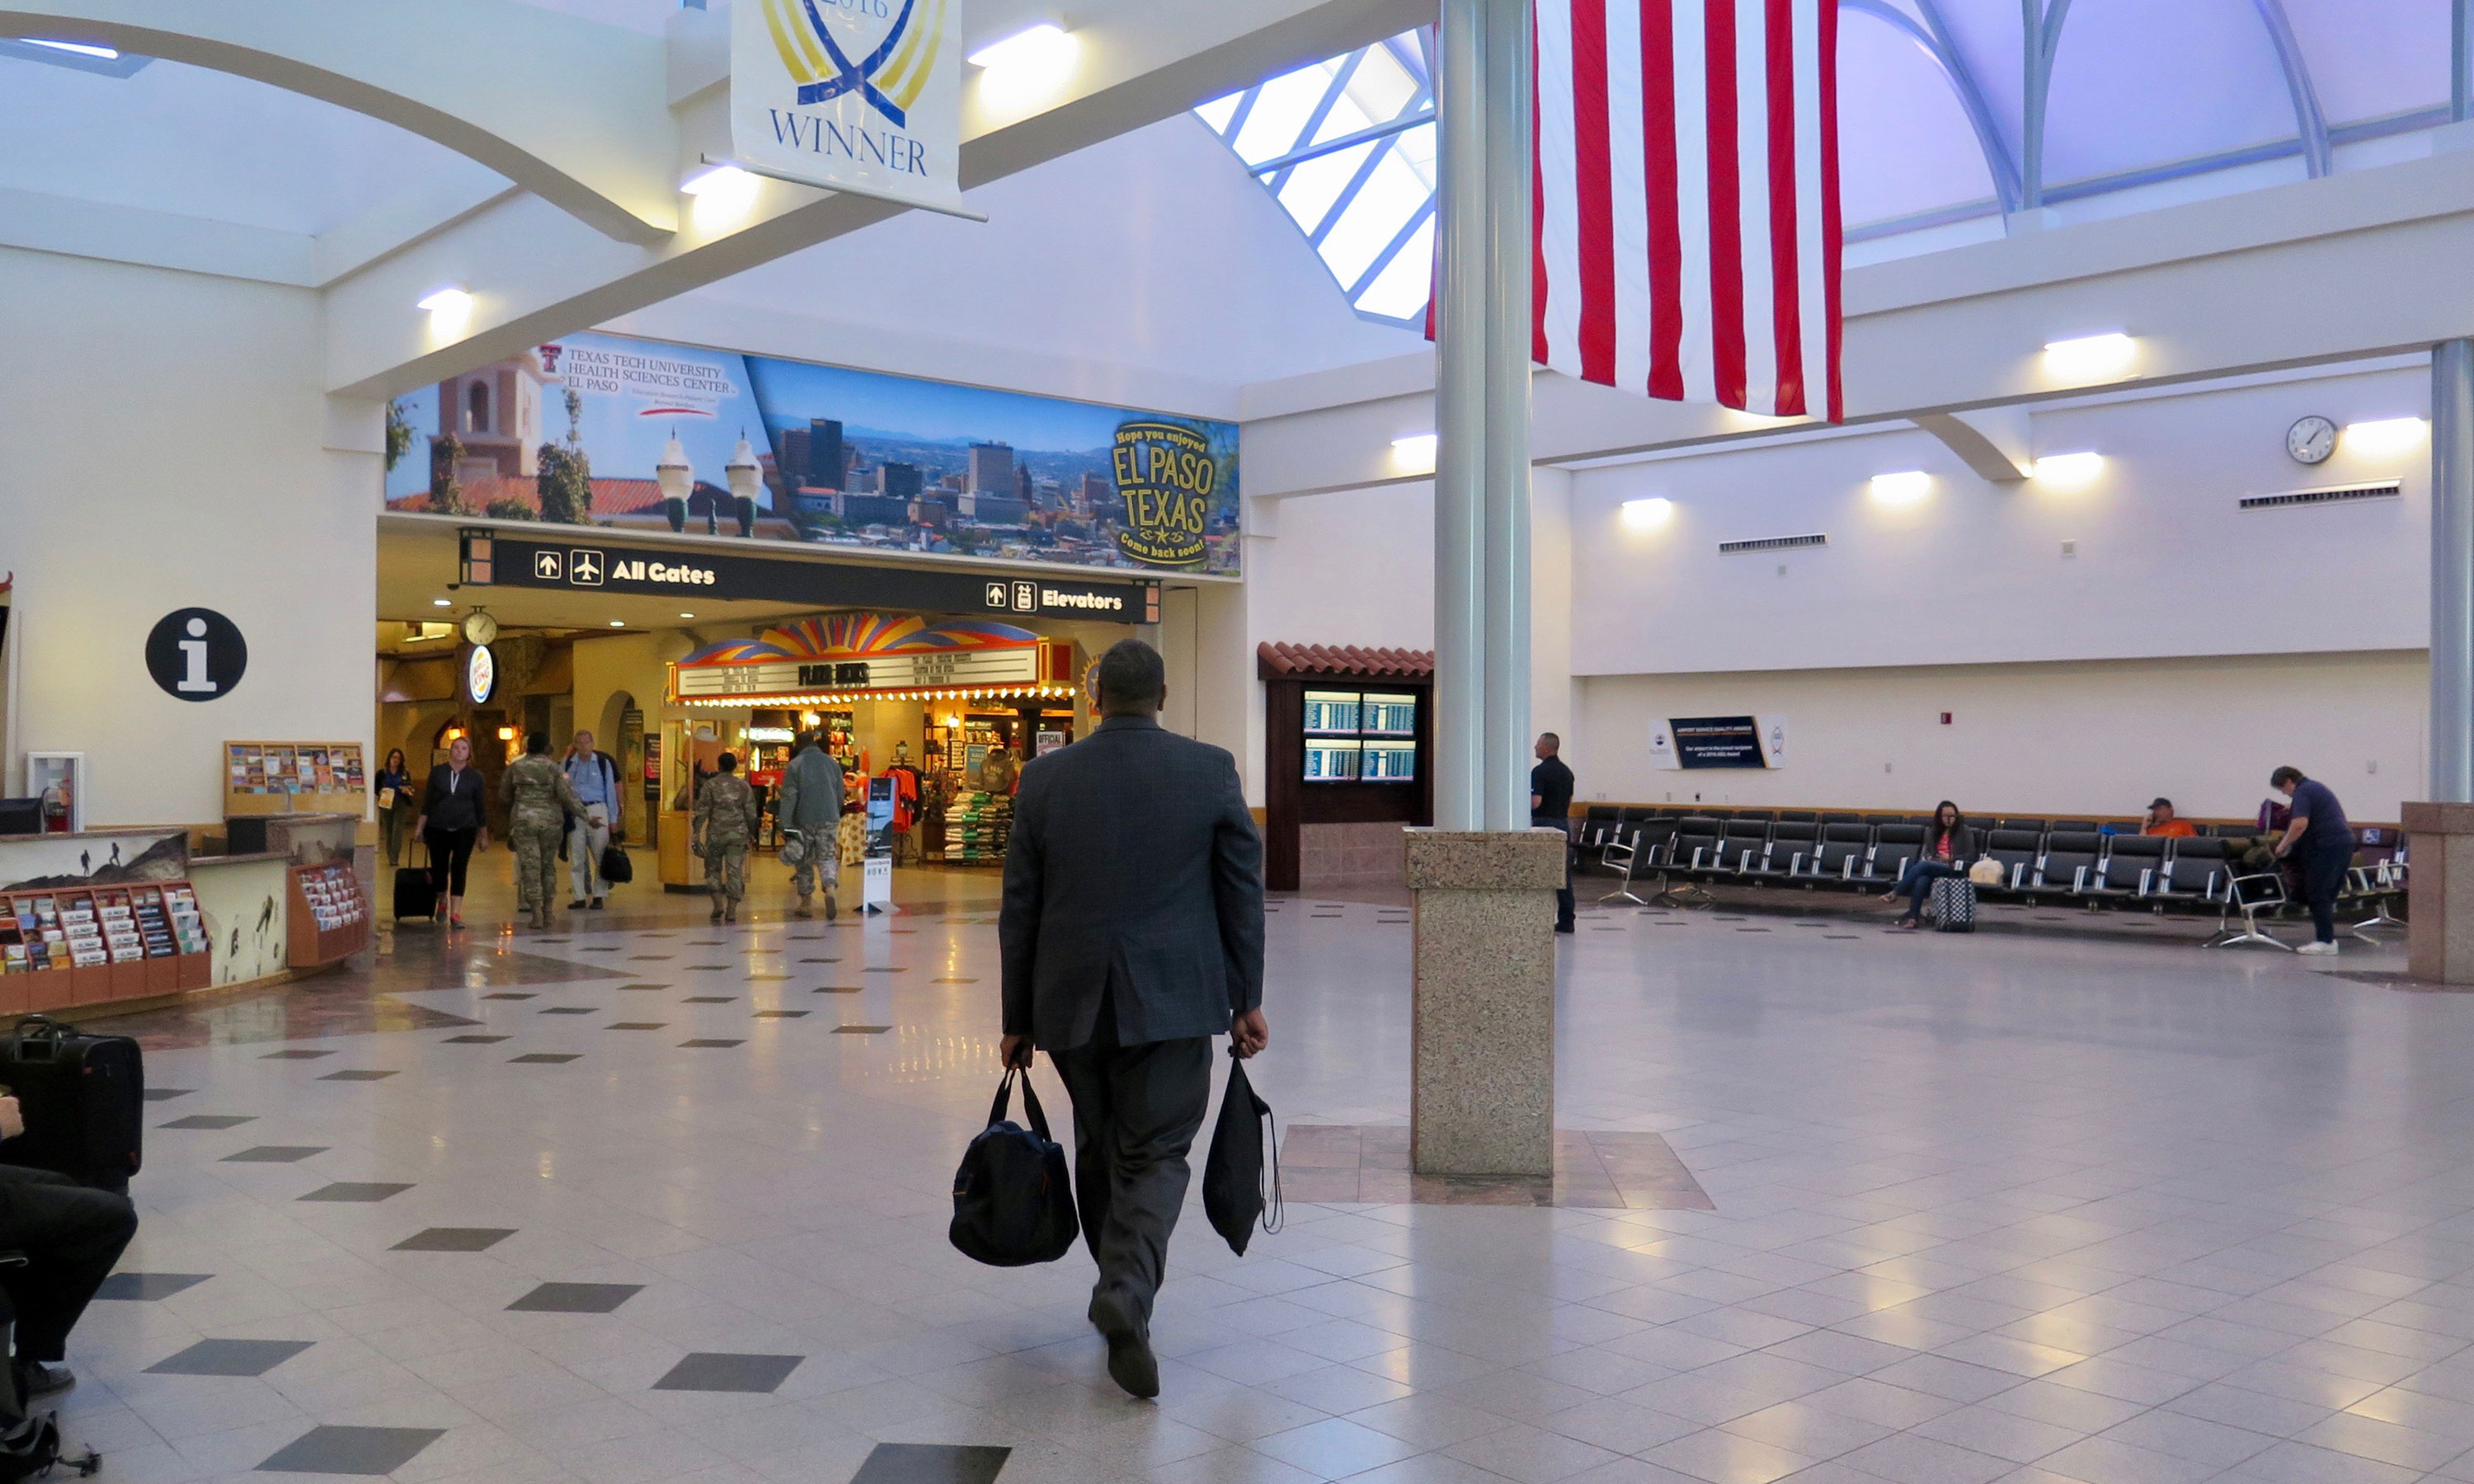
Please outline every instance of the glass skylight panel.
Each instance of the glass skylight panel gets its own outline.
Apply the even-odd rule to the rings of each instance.
[[[1217,133],[1225,136],[1243,95],[1232,94],[1198,107],[1194,111]]]
[[[1354,305],[1361,313],[1390,320],[1422,322],[1431,293],[1434,219],[1430,210],[1421,225],[1359,298]]]
[[[1250,167],[1261,181],[1308,238],[1358,312],[1395,323],[1419,322],[1431,285],[1431,216],[1437,180],[1432,100],[1420,34],[1411,33],[1382,44],[1282,74],[1244,92],[1203,104],[1195,112]],[[1309,150],[1370,132],[1377,137],[1304,160],[1273,165]]]
[[[1233,146],[1240,156],[1251,165],[1291,152],[1327,91],[1337,65],[1326,61],[1278,77],[1263,84]]]
[[[1330,210],[1376,145],[1369,143],[1307,160],[1293,168],[1277,198],[1302,230],[1313,237]]]

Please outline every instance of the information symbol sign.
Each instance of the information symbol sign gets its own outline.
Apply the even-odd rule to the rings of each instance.
[[[144,651],[149,673],[160,688],[176,698],[194,702],[211,701],[230,692],[247,669],[247,644],[236,625],[217,611],[194,607],[167,614],[151,630]]]

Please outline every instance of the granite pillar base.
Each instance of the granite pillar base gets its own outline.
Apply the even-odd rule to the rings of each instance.
[[[1415,898],[1411,1161],[1417,1174],[1434,1176],[1553,1176],[1554,1168],[1554,891],[1564,882],[1566,836],[1552,829],[1478,832],[1406,829],[1406,879]]]
[[[2408,940],[2409,972],[2416,979],[2454,985],[2474,985],[2474,803],[2408,802],[2403,805],[2403,826],[2411,841],[2411,868],[2408,878],[2409,923]]]

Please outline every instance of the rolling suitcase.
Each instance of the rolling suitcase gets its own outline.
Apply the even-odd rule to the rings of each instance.
[[[424,842],[422,848],[424,865],[400,867],[395,871],[393,884],[393,908],[395,918],[400,921],[408,918],[427,919],[435,915],[437,900],[435,884],[428,862],[430,856]]]
[[[1930,909],[1936,921],[1936,930],[1942,932],[1974,932],[1977,896],[1975,883],[1964,875],[1941,877],[1931,884]]]
[[[0,1081],[19,1101],[26,1132],[16,1138],[0,1142],[0,1163],[52,1170],[95,1187],[124,1193],[142,1161],[143,1067],[138,1042],[125,1037],[85,1035],[72,1025],[31,1015],[20,1019],[0,1046]]]

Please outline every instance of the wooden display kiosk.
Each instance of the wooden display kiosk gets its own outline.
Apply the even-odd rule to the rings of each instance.
[[[0,894],[0,1017],[171,994],[211,984],[208,945],[194,889],[186,879],[17,891]]]
[[[288,966],[294,969],[322,968],[346,958],[370,945],[373,916],[355,872],[348,862],[290,867],[287,914]]]
[[[1400,884],[1404,846],[1401,827],[1432,824],[1432,653],[1426,652],[1264,643],[1258,647],[1258,675],[1266,689],[1265,884],[1273,890],[1294,891]]]

